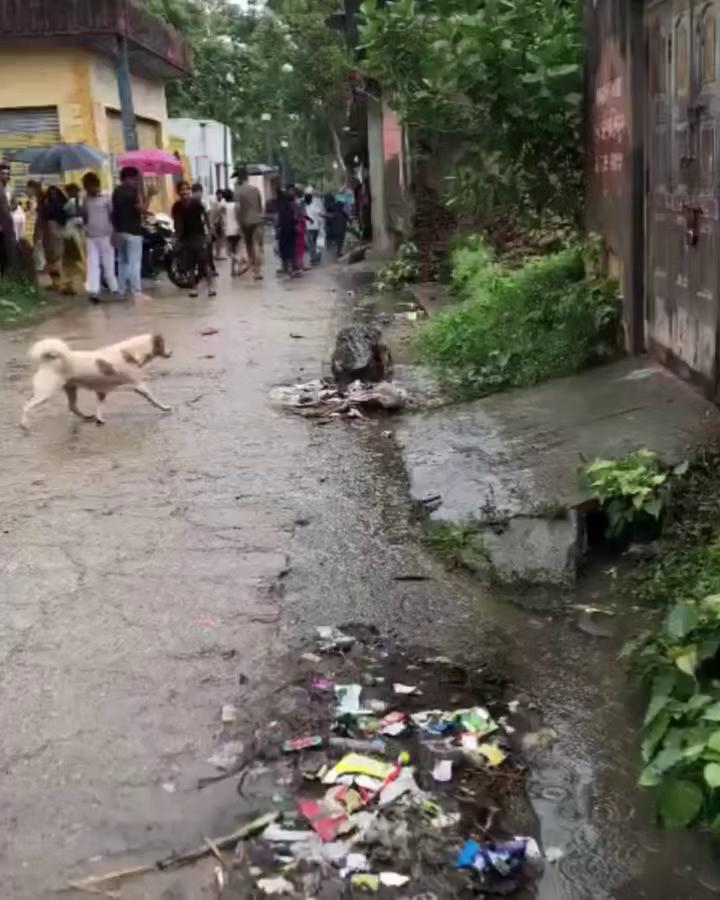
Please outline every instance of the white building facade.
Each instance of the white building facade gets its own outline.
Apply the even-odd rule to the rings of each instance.
[[[233,169],[232,138],[230,130],[226,125],[212,120],[184,118],[169,118],[168,123],[168,132],[170,136],[185,141],[185,154],[190,164],[192,175],[192,180],[203,184],[206,194],[214,193],[218,188],[232,188],[231,176]]]

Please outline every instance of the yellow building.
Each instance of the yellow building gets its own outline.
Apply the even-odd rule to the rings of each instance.
[[[168,80],[188,75],[192,66],[189,49],[179,34],[131,0],[35,0],[21,4],[15,0],[0,0],[0,157],[8,158],[13,150],[65,142],[82,142],[114,155],[124,150],[119,81],[126,46],[132,98],[140,148],[168,148],[165,84]],[[26,178],[22,169],[18,169],[18,178]],[[110,179],[111,157],[106,179]]]

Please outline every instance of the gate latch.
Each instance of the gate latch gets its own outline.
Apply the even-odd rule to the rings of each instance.
[[[685,214],[685,242],[687,247],[693,247],[697,245],[699,238],[699,219],[700,215],[703,211],[701,207],[684,205],[683,210]]]

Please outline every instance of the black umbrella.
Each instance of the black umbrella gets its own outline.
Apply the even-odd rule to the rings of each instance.
[[[29,173],[34,174],[53,174],[88,168],[99,168],[103,166],[106,160],[106,155],[94,148],[82,143],[62,143],[50,147],[30,148],[18,152],[13,156],[17,161],[29,163]]]

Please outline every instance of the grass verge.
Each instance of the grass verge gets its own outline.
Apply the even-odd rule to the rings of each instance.
[[[588,246],[576,244],[550,255],[532,259],[515,268],[497,261],[490,249],[478,237],[453,252],[452,260],[452,284],[461,304],[430,322],[418,336],[415,347],[417,358],[438,370],[447,386],[458,396],[475,397],[510,388],[530,385],[555,377],[567,375],[612,357],[616,353],[620,307],[615,284],[594,274],[592,252]]]
[[[2,278],[0,282],[0,328],[10,328],[24,324],[32,320],[45,311],[47,304],[43,291],[30,281],[19,278]]]

